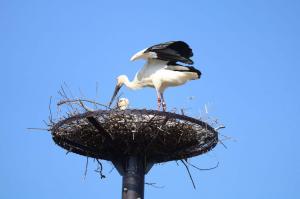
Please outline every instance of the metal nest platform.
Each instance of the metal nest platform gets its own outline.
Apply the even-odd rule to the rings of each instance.
[[[51,129],[52,135],[55,143],[67,150],[78,154],[98,159],[102,159],[114,162],[125,157],[142,157],[146,164],[151,164],[164,162],[168,161],[184,159],[203,154],[214,148],[218,142],[218,133],[208,124],[202,121],[183,115],[167,112],[148,110],[128,109],[123,111],[121,110],[114,109],[110,110],[100,110],[92,111],[72,116],[56,123]]]

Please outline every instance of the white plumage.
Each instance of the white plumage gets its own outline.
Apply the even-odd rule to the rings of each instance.
[[[130,81],[126,75],[121,75],[117,77],[117,84],[113,95],[110,104],[112,103],[119,90],[124,83],[127,88],[133,89],[139,89],[145,87],[152,87],[156,89],[157,94],[158,108],[159,111],[161,106],[165,112],[166,108],[166,105],[163,94],[165,89],[169,87],[179,86],[185,83],[190,80],[199,79],[201,75],[200,71],[191,66],[183,66],[176,63],[181,62],[191,64],[194,62],[189,58],[193,55],[192,51],[186,43],[181,41],[173,41],[156,45],[138,52],[130,59],[133,61],[139,59],[146,59],[146,62],[142,69],[137,72],[133,80],[134,81]]]
[[[121,110],[126,110],[128,108],[129,104],[129,100],[126,98],[121,98],[118,100],[117,107]]]

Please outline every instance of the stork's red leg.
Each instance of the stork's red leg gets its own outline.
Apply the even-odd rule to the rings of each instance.
[[[158,107],[157,105],[157,110],[160,111],[160,108],[162,103],[161,96],[160,92],[157,91],[157,103]]]
[[[161,98],[159,96],[157,99],[158,107],[157,105],[157,109],[159,112],[161,105]]]

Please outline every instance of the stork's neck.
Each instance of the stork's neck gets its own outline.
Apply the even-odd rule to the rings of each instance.
[[[125,86],[131,89],[137,89],[141,88],[141,86],[138,81],[137,82],[135,78],[133,81],[129,81],[128,77],[126,76],[125,75],[125,79],[123,83],[125,84]]]

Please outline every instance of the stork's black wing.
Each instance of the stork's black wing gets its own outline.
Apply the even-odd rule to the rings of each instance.
[[[179,62],[180,62],[188,64],[193,64],[193,61],[189,58],[193,56],[193,53],[191,48],[190,48],[188,44],[182,41],[172,41],[164,43],[163,43],[152,46],[147,49],[144,53],[150,52],[154,52],[156,54],[156,58],[159,59],[166,61],[168,61],[174,63],[178,61]]]
[[[176,65],[166,65],[168,66],[164,69],[169,70],[181,72],[191,72],[197,74],[197,77],[200,78],[201,76],[201,72],[199,70],[192,66],[188,66]]]

